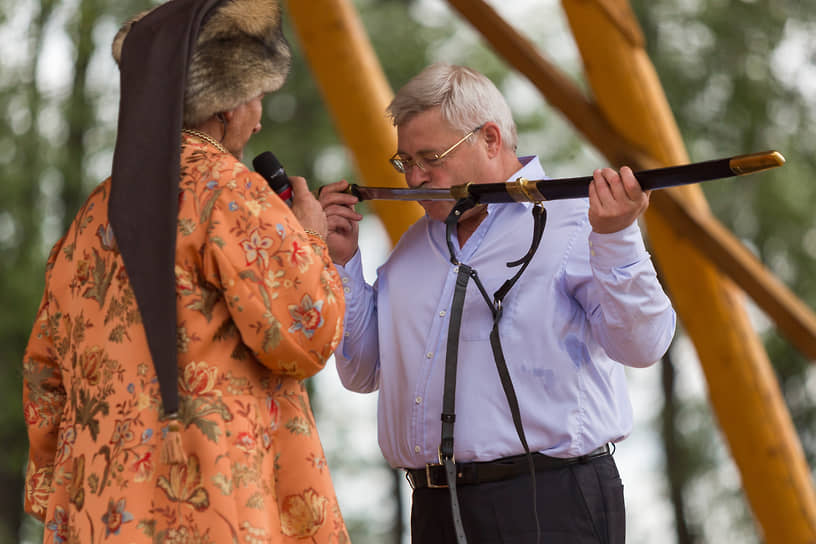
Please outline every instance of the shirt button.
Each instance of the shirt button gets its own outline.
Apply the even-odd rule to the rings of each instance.
[[[444,317],[446,315],[446,311],[442,310],[444,311],[440,311],[439,314],[440,317]]]
[[[421,396],[417,396],[415,400],[415,402],[417,405],[421,404],[422,400],[422,398]]]
[[[344,335],[344,337],[349,337],[350,335],[350,333],[349,332],[345,332]]]
[[[421,450],[420,446],[416,445],[414,448],[415,453],[420,453],[421,451]]]
[[[351,292],[351,289],[349,287],[345,287],[344,290],[345,294],[346,292],[347,294]]]
[[[432,359],[433,358],[433,354],[432,352],[428,352],[426,355],[427,360],[428,359]]]
[[[453,271],[456,273],[458,273],[459,269],[459,267],[457,266],[455,267],[454,267]]]
[[[342,283],[347,284],[349,283],[349,278],[347,277],[343,277],[342,279]]]

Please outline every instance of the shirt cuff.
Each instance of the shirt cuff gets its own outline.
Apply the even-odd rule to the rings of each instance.
[[[335,264],[339,276],[341,281],[346,302],[346,320],[352,319],[357,313],[362,299],[361,295],[366,285],[363,273],[361,254],[359,248],[350,260],[344,265]]]
[[[592,231],[589,236],[588,241],[589,245],[590,261],[593,267],[609,269],[610,268],[625,267],[639,262],[649,257],[639,226],[636,221],[629,226],[618,232],[603,234]]]

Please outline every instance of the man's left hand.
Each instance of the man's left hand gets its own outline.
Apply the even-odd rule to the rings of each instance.
[[[593,172],[593,180],[589,186],[589,220],[594,232],[601,233],[611,233],[619,231],[629,226],[648,208],[650,191],[643,191],[633,173],[629,167],[623,166],[619,173],[610,168],[598,169]]]

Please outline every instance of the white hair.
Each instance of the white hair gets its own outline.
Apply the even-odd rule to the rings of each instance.
[[[439,107],[443,119],[454,128],[466,133],[487,122],[494,122],[499,126],[504,147],[515,150],[517,145],[517,132],[510,108],[502,94],[486,76],[470,68],[442,63],[435,63],[426,68],[407,83],[398,91],[386,110],[394,125],[398,127],[417,115],[432,108]]]

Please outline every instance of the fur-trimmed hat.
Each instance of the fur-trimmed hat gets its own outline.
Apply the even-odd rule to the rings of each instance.
[[[185,91],[183,125],[189,127],[196,126],[217,113],[230,110],[258,95],[278,90],[284,83],[289,71],[291,56],[289,45],[283,34],[281,24],[281,10],[277,0],[227,0],[216,7],[202,24],[192,52]],[[140,13],[124,23],[113,39],[112,54],[115,61],[120,65],[123,43],[133,24],[157,8]]]

